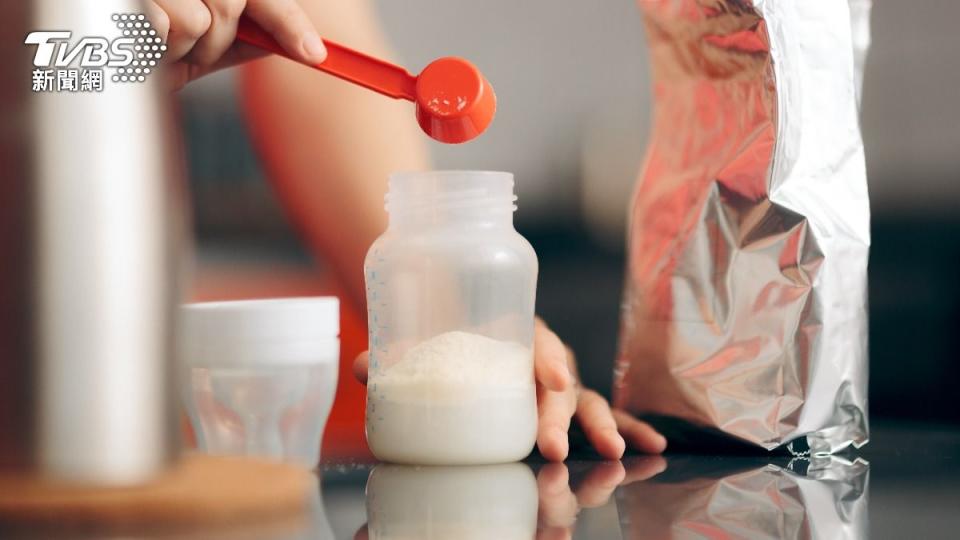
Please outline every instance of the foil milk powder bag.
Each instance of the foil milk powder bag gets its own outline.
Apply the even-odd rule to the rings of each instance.
[[[704,439],[769,450],[783,447],[797,453],[828,454],[867,443],[867,263],[870,239],[868,198],[863,148],[857,117],[862,65],[868,43],[869,2],[862,0],[641,0],[654,79],[654,108],[652,137],[631,206],[626,280],[614,390],[615,405],[651,421],[676,444],[702,444]]]

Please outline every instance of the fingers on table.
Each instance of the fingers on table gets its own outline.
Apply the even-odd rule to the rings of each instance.
[[[568,432],[571,420],[576,408],[576,392],[572,386],[561,392],[548,391],[544,386],[538,385],[538,402],[539,414],[537,444],[541,454],[549,461],[561,461],[565,459],[569,451]]]
[[[666,439],[648,424],[635,418],[634,416],[620,409],[613,409],[612,414],[620,433],[631,448],[645,453],[656,454],[662,453],[666,449],[667,443]]]
[[[620,461],[609,461],[595,464],[581,482],[575,493],[579,505],[584,508],[593,508],[602,506],[607,503],[617,487],[621,484],[626,476],[626,469]]]
[[[659,455],[633,456],[624,462],[626,472],[621,484],[626,485],[634,482],[645,481],[657,475],[666,470],[668,464],[666,459]]]
[[[626,447],[625,440],[620,434],[608,403],[603,397],[593,390],[583,390],[579,396],[576,413],[577,420],[592,445],[600,455],[609,460],[616,460],[622,457]]]
[[[358,355],[353,364],[353,373],[357,380],[363,384],[366,384],[368,376],[369,358],[369,353],[365,351]]]
[[[537,476],[539,500],[539,524],[542,529],[565,528],[572,526],[580,509],[576,498],[569,486],[569,473],[567,467],[560,463],[551,463],[542,467]]]
[[[627,473],[620,462],[606,462],[597,464],[586,473],[575,493],[571,490],[570,484],[569,471],[566,465],[559,463],[551,463],[542,467],[537,476],[539,498],[538,525],[537,539],[570,538],[578,514],[581,508],[594,508],[606,504]]]
[[[248,0],[246,13],[265,30],[289,53],[294,57],[306,62],[320,63],[326,58],[326,50],[320,37],[309,18],[296,0]]]
[[[572,384],[572,378],[568,362],[569,351],[557,335],[544,324],[537,319],[534,336],[534,363],[536,379],[548,389],[554,391],[562,391]]]

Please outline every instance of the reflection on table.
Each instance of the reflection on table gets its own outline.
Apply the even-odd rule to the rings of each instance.
[[[699,538],[806,539],[811,538],[854,539],[867,538],[867,496],[869,464],[860,458],[851,461],[838,457],[830,457],[776,461],[745,458],[712,459],[699,456],[672,458],[665,472],[648,481],[630,484],[621,490],[617,500],[625,538]]]
[[[674,457],[633,457],[620,462],[574,462],[567,464],[513,464],[478,467],[413,467],[381,464],[371,468],[366,484],[366,523],[356,533],[354,538],[383,540],[471,538],[574,538],[865,538],[867,529],[867,494],[869,466],[865,460],[836,457],[771,459],[730,457],[680,456]],[[607,507],[617,517],[585,525],[577,519],[586,510]]]

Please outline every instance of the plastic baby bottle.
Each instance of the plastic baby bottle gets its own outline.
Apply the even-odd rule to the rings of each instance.
[[[537,415],[532,353],[537,260],[531,245],[513,228],[514,197],[512,174],[500,172],[438,171],[392,174],[385,203],[389,216],[388,228],[369,249],[364,267],[367,287],[370,360],[367,391],[366,432],[371,451],[381,460],[409,464],[489,464],[522,460],[532,449],[536,439]]]

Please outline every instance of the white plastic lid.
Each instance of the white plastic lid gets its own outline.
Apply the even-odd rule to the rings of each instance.
[[[180,335],[181,353],[189,366],[210,367],[310,364],[338,361],[339,352],[339,300],[335,297],[305,297],[184,304],[181,308]]]

